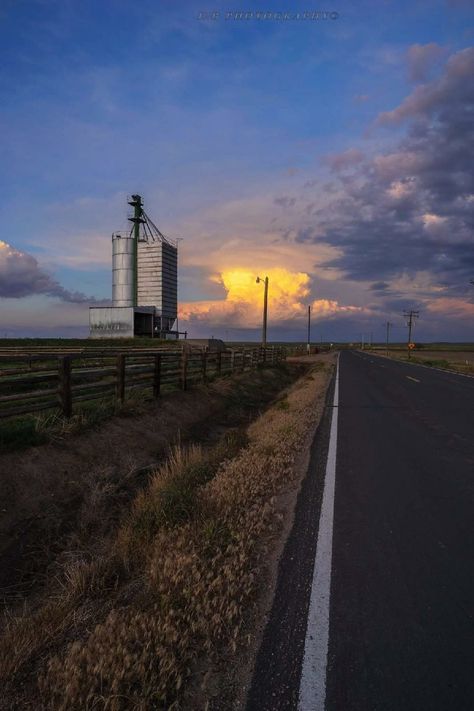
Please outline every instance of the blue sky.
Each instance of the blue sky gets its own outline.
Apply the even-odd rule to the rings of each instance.
[[[101,0],[3,0],[0,13],[2,177],[0,208],[5,242],[12,247],[0,275],[0,330],[29,334],[87,332],[87,303],[70,297],[71,291],[99,299],[110,297],[110,233],[125,226],[127,193],[141,192],[151,215],[165,233],[183,237],[180,254],[180,297],[190,330],[198,335],[233,329],[258,337],[254,299],[237,309],[232,270],[286,268],[290,274],[307,273],[310,282],[299,291],[280,294],[272,326],[275,337],[296,337],[305,319],[294,303],[319,302],[320,320],[331,337],[352,339],[354,333],[397,315],[406,301],[422,308],[426,338],[472,339],[474,324],[469,286],[453,290],[446,273],[424,265],[436,244],[441,259],[462,261],[463,248],[472,260],[472,246],[461,225],[457,245],[432,222],[413,240],[425,239],[426,256],[418,245],[413,257],[380,275],[386,289],[374,289],[373,269],[363,273],[364,225],[347,242],[340,237],[348,198],[360,209],[362,182],[370,188],[378,157],[399,152],[419,121],[436,125],[443,107],[433,104],[432,115],[411,114],[408,120],[379,121],[380,114],[394,110],[421,86],[437,88],[451,59],[473,44],[473,13],[464,2],[341,2],[322,7],[303,2],[225,3]],[[27,254],[55,287],[40,279],[31,291],[19,288],[15,254]],[[257,20],[258,10],[274,12],[330,11],[336,20]],[[231,9],[254,12],[250,20],[225,19]],[[390,185],[412,179],[403,165]],[[347,178],[336,157],[342,154],[352,171]],[[439,217],[439,223],[460,218],[452,211]],[[199,19],[202,12],[219,12],[218,19]],[[472,97],[455,95],[460,107],[467,106]],[[364,213],[379,214],[373,205],[364,205]],[[456,306],[456,324],[445,315]],[[422,219],[411,210],[406,220]],[[335,213],[341,217],[337,226],[331,222]]]

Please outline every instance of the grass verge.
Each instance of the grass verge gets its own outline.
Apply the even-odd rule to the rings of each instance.
[[[406,353],[390,352],[389,357],[393,359],[400,360],[410,363],[423,365],[429,367],[437,368],[458,373],[473,375],[474,373],[474,366],[471,360],[466,359],[462,360],[453,360],[448,358],[430,357],[428,358],[417,355],[413,355],[409,358]]]

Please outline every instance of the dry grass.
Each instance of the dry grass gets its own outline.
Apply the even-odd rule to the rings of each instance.
[[[0,650],[0,670],[10,674],[20,667],[16,659],[25,661],[25,649],[33,649],[35,654],[44,657],[35,706],[58,709],[168,709],[189,708],[198,711],[188,694],[195,683],[196,663],[208,668],[222,645],[235,651],[247,609],[258,594],[259,571],[264,564],[265,541],[278,528],[279,518],[274,505],[275,497],[294,476],[292,465],[303,437],[313,424],[315,398],[322,395],[321,381],[302,378],[277,405],[271,408],[248,428],[248,442],[233,434],[207,453],[198,447],[175,448],[168,461],[154,474],[146,490],[137,495],[109,553],[90,561],[73,561],[61,580],[57,597],[34,615],[12,622]],[[61,637],[64,643],[48,648],[50,641]]]
[[[413,351],[409,359],[406,351],[397,351],[393,350],[389,351],[389,357],[402,360],[410,360],[413,363],[417,363],[428,366],[471,375],[474,375],[474,351],[434,350],[424,349],[420,348]]]
[[[0,498],[2,502],[0,521],[0,593],[2,604],[17,605],[24,596],[31,597],[47,587],[52,576],[56,574],[56,559],[72,551],[99,552],[116,528],[137,491],[146,484],[153,463],[161,462],[168,454],[170,445],[177,442],[200,441],[207,445],[213,442],[225,429],[247,425],[284,387],[296,379],[299,369],[279,367],[220,379],[213,384],[183,393],[170,393],[151,405],[147,404],[145,412],[131,416],[121,414],[69,437],[59,421],[56,441],[24,451],[16,451],[0,456]]]

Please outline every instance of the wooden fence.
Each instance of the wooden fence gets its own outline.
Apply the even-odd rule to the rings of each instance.
[[[27,415],[43,410],[58,409],[66,419],[72,416],[74,405],[99,399],[110,398],[123,403],[131,391],[138,390],[157,398],[163,389],[186,389],[191,385],[231,373],[254,369],[262,365],[274,365],[285,358],[283,348],[272,347],[266,348],[247,348],[217,352],[166,349],[101,351],[22,353],[0,353],[0,418]]]

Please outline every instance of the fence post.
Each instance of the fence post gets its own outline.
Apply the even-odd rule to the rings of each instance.
[[[123,404],[125,397],[125,372],[126,358],[125,354],[118,354],[116,361],[116,396],[118,401]]]
[[[59,386],[58,389],[63,417],[70,418],[72,414],[72,401],[71,378],[71,356],[62,356],[59,358],[58,369]]]
[[[231,352],[231,357],[230,366],[231,373],[235,372],[234,371],[235,352],[233,349]]]
[[[217,371],[218,376],[220,376],[222,371],[222,352],[220,351],[218,351],[216,355],[217,361],[216,365]]]
[[[154,359],[154,367],[153,390],[153,397],[158,398],[160,394],[161,384],[161,354],[155,354]]]
[[[188,353],[187,349],[183,348],[182,352],[181,361],[181,390],[187,390],[187,379],[188,357]]]
[[[201,352],[201,358],[202,378],[202,382],[206,382],[207,374],[207,355],[208,355],[206,351]]]

